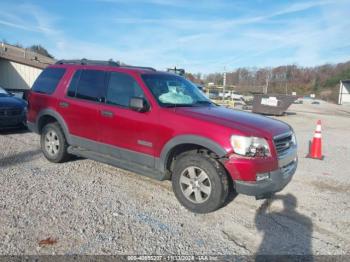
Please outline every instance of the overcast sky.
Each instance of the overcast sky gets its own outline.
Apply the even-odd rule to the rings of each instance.
[[[0,6],[0,38],[12,43],[18,42],[26,46],[33,44],[40,44],[47,48],[49,52],[59,59],[87,58],[92,59],[110,59],[119,60],[129,64],[151,66],[161,69],[175,66],[184,68],[192,73],[201,72],[206,73],[234,69],[240,67],[274,66],[293,63],[302,66],[311,66],[326,63],[335,63],[350,60],[350,0],[300,1],[269,1],[257,0],[253,1],[215,0],[100,0],[40,1],[2,0]]]

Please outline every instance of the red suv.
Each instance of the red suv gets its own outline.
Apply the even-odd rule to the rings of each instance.
[[[152,68],[125,66],[109,61],[62,60],[44,70],[35,82],[29,95],[28,125],[31,130],[41,135],[41,148],[46,158],[53,163],[67,161],[72,154],[100,161],[160,180],[171,179],[175,195],[182,205],[194,212],[203,213],[214,211],[224,204],[230,192],[236,192],[263,198],[281,190],[289,183],[297,167],[297,148],[295,136],[291,127],[285,123],[255,114],[220,107],[213,103],[194,85],[182,77],[171,73],[159,72]]]

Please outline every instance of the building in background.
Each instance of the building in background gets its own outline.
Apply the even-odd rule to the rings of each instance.
[[[50,58],[25,49],[3,43],[0,43],[0,86],[8,90],[26,90],[30,89],[37,77],[41,72],[45,68],[49,65],[55,63],[55,60]]]
[[[340,83],[339,91],[338,104],[342,104],[346,103],[350,104],[350,80],[341,80]]]

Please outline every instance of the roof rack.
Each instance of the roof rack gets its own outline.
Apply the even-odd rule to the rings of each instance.
[[[153,71],[157,71],[156,69],[151,67],[135,66],[125,65],[121,65],[121,67],[125,68],[136,69],[140,69]]]
[[[90,60],[83,58],[85,59],[75,60],[60,60],[55,63],[58,64],[70,64],[87,65],[96,65],[113,66],[120,66],[120,63],[118,62],[113,61],[112,59],[107,61],[99,60]]]
[[[116,62],[111,59],[107,61],[99,60],[90,60],[83,58],[85,59],[75,60],[60,60],[55,63],[58,64],[67,64],[86,65],[94,65],[113,66],[125,68],[136,69],[148,70],[152,71],[156,71],[157,70],[151,67],[134,66],[128,65],[122,65],[118,62]]]

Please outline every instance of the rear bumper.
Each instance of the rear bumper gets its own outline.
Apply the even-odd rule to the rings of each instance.
[[[281,191],[291,180],[297,168],[298,160],[296,159],[284,167],[278,169],[273,171],[269,172],[269,178],[265,180],[261,181],[250,181],[252,182],[236,180],[235,183],[235,188],[238,193],[240,193],[251,196],[261,197]]]

